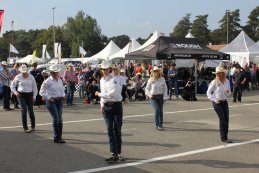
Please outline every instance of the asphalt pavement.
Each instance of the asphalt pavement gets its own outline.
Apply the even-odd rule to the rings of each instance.
[[[232,103],[232,99],[229,97],[230,121],[229,138],[235,142],[231,144],[225,144],[220,141],[219,132],[219,124],[217,116],[213,109],[210,101],[203,95],[198,95],[198,102],[189,102],[175,99],[165,102],[164,109],[164,131],[155,130],[153,110],[148,100],[144,101],[131,102],[123,105],[124,113],[122,133],[123,135],[122,155],[127,160],[114,163],[107,164],[104,159],[109,156],[108,139],[105,124],[98,105],[86,104],[76,96],[75,101],[75,105],[69,107],[64,105],[63,114],[64,127],[63,130],[63,137],[66,141],[66,144],[57,144],[53,142],[53,137],[52,120],[48,111],[43,107],[39,108],[35,108],[36,122],[36,131],[31,133],[24,133],[21,124],[21,116],[20,110],[8,111],[4,111],[0,108],[0,173],[64,173],[75,172],[82,173],[86,172],[121,173],[216,173],[259,173],[259,167],[259,91],[250,92],[245,90],[242,103]]]

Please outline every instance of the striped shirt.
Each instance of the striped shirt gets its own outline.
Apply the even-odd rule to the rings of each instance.
[[[9,78],[10,72],[7,70],[2,69],[0,72],[0,81],[1,81],[3,86],[8,86],[9,88],[10,84],[10,79]]]
[[[67,82],[75,82],[77,78],[76,71],[73,70],[73,71],[66,70],[64,76],[64,80]]]

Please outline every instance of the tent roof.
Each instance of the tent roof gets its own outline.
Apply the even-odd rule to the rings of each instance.
[[[250,52],[249,47],[250,47],[256,43],[243,31],[241,31],[241,33],[230,43],[226,46],[223,48],[219,50],[222,52],[229,52],[227,53],[234,52]]]
[[[198,39],[194,38],[174,38],[162,36],[160,36],[156,41],[144,48],[140,50],[127,54],[126,55],[126,59],[162,59],[166,60],[177,59],[208,59],[229,60],[229,55],[224,53],[212,50],[207,47],[199,42]]]
[[[111,40],[109,43],[103,50],[89,58],[93,59],[97,59],[108,60],[108,57],[113,54],[114,54],[119,51],[122,50]]]
[[[250,52],[257,52],[258,54],[259,50],[259,41],[257,42],[253,45],[254,46],[249,47]]]
[[[125,47],[116,53],[110,56],[109,59],[109,60],[119,58],[125,58],[125,54],[132,52],[139,48],[141,45],[134,39],[132,39]]]
[[[184,37],[187,38],[194,38],[194,37],[190,32]]]
[[[27,55],[27,56],[23,58],[18,60],[17,62],[20,63],[28,63],[26,64],[32,63],[32,55]],[[35,57],[35,62],[40,63],[44,63],[45,61],[44,60],[37,57]]]
[[[155,31],[151,37],[141,46],[134,51],[136,51],[144,48],[152,43],[157,40],[160,35],[161,37],[161,33],[157,31]]]

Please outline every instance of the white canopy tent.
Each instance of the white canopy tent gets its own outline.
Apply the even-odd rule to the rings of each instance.
[[[187,38],[194,38],[194,37],[190,32],[184,37]]]
[[[89,61],[100,60],[109,60],[109,56],[114,54],[120,51],[121,49],[111,40],[109,43],[103,50],[89,58]]]
[[[142,49],[146,47],[158,39],[160,35],[161,36],[163,34],[159,33],[161,32],[155,31],[151,37],[141,46],[135,50],[133,51],[136,51]]]
[[[27,55],[27,56],[23,58],[18,60],[17,62],[19,63],[23,63],[30,64],[32,63],[32,55]],[[42,64],[46,61],[40,58],[36,57],[35,56],[35,61],[34,62],[41,64]]]
[[[251,51],[251,48],[255,43],[243,30],[233,41],[219,51],[229,54],[230,54],[230,61],[233,62],[233,61],[237,62],[243,67],[246,65],[244,64],[249,64],[250,62],[257,63],[254,61],[258,61],[254,58],[258,56],[259,56],[259,50],[256,52]]]
[[[139,48],[141,45],[134,39],[132,39],[125,47],[116,53],[110,56],[109,55],[109,60],[120,59],[121,59],[125,58],[125,54],[132,52]]]

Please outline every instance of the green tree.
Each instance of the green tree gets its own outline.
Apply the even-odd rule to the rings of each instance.
[[[193,22],[191,27],[192,29],[191,28],[191,33],[195,38],[199,39],[202,43],[207,44],[208,44],[210,39],[209,36],[210,30],[208,28],[207,21],[208,15],[198,15],[197,17],[196,15],[196,19]]]
[[[247,24],[244,28],[244,30],[254,41],[258,41],[259,39],[259,6],[258,6],[254,9],[253,9],[248,17],[249,21],[248,19]]]
[[[219,22],[220,23],[221,35],[220,34],[221,43],[226,43],[227,41],[227,29],[228,31],[228,42],[230,42],[239,34],[241,30],[240,19],[239,9],[236,10],[232,12],[231,11],[227,11],[223,17]]]
[[[124,35],[120,35],[118,36],[109,38],[109,40],[113,40],[117,46],[121,48],[121,49],[127,45],[130,41],[130,40],[129,36]]]
[[[185,37],[188,33],[191,28],[191,24],[190,20],[191,14],[189,13],[185,15],[178,23],[174,28],[172,33],[170,33],[170,36],[173,37]]]
[[[88,56],[92,55],[100,51],[104,46],[102,39],[101,30],[97,23],[96,19],[92,18],[91,16],[87,15],[82,11],[79,11],[75,17],[76,18],[68,17],[66,22],[63,27],[64,39],[69,44],[71,48],[71,56],[74,57],[78,57],[79,55],[79,50],[78,52],[79,46],[83,44],[83,48],[88,52]]]
[[[6,37],[2,37],[1,39],[0,37],[0,61],[6,61],[7,59],[8,56],[9,58],[9,41]]]

